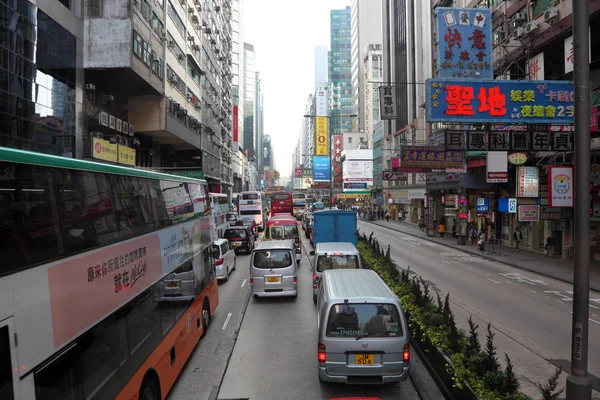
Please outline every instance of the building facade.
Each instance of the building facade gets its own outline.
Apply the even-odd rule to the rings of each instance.
[[[0,43],[0,68],[4,70],[0,75],[0,107],[3,111],[0,121],[0,145],[70,157],[82,158],[86,149],[85,130],[84,122],[81,117],[83,113],[84,73],[82,66],[83,15],[80,2],[72,2],[68,8],[61,1],[51,0],[38,5],[24,1],[0,2],[0,13],[4,21]]]
[[[244,121],[243,132],[243,148],[247,151],[247,155],[250,161],[256,160],[255,124],[255,54],[253,45],[248,43],[244,43],[243,48],[243,61],[244,75],[243,73],[244,98],[243,117]]]
[[[334,134],[350,131],[352,127],[352,119],[351,115],[353,110],[352,99],[351,38],[351,11],[349,6],[344,9],[330,11],[330,53],[328,71],[330,93],[330,103],[329,101],[331,132]]]
[[[352,114],[358,115],[353,118],[352,130],[366,131],[366,126],[364,118],[365,110],[365,86],[369,84],[369,80],[365,79],[364,70],[364,64],[365,52],[369,45],[381,45],[382,41],[382,2],[379,0],[352,0],[351,7],[351,57],[352,91]]]
[[[257,168],[260,176],[264,171],[263,167],[264,163],[263,147],[264,129],[264,103],[261,78],[260,79],[260,74],[257,70],[255,73],[255,82],[254,86],[255,90],[254,113],[254,143],[255,147]]]
[[[314,46],[314,86],[321,82],[326,82],[328,78],[328,46]]]
[[[380,120],[380,111],[379,88],[383,81],[383,56],[381,44],[370,44],[365,47],[363,63],[363,107],[363,113],[364,131],[366,134],[368,145],[371,149],[374,142],[373,135],[375,127]]]
[[[302,125],[301,142],[301,155],[302,159],[301,162],[305,168],[312,168],[313,142],[314,138],[313,129],[314,119],[310,117],[303,117]],[[312,115],[312,108],[314,100],[314,96],[311,94],[309,94],[305,106],[304,115]]]

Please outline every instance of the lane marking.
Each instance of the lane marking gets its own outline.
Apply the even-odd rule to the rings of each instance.
[[[244,279],[241,285],[242,289],[244,287],[247,281],[247,279]]]
[[[593,319],[589,318],[589,322],[590,321],[598,325],[600,325],[600,321],[597,321]]]
[[[538,293],[534,290],[531,290],[531,289],[529,290],[533,293]]]
[[[590,307],[596,309],[600,309],[599,307],[595,306],[590,304]]]
[[[490,278],[485,278],[488,280],[497,284],[499,284],[501,283]]]
[[[232,316],[232,313],[228,313],[225,321],[223,325],[222,330],[225,330]]]
[[[449,264],[451,263],[445,260],[440,260],[443,262],[447,264]]]
[[[506,280],[506,283],[511,284],[513,284],[513,282]]]

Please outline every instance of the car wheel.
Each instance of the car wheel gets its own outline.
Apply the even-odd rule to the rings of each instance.
[[[229,268],[227,268],[226,271],[226,275],[224,279],[222,280],[225,282],[227,282],[229,279]]]
[[[149,374],[144,380],[141,386],[139,393],[139,400],[160,400],[160,390],[157,383],[155,378],[154,378]]]
[[[203,332],[201,336],[202,338],[206,336],[211,320],[210,310],[210,306],[208,302],[208,300],[205,300],[203,305],[202,312],[202,316]]]
[[[313,294],[313,301],[316,305],[317,301],[317,295],[315,294]]]

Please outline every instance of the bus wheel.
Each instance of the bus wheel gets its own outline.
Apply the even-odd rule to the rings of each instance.
[[[203,305],[202,314],[203,329],[202,338],[206,336],[211,319],[210,312],[210,306],[208,300],[205,300]]]
[[[157,378],[154,373],[149,373],[144,379],[141,386],[139,394],[139,400],[160,400],[161,398],[159,386]]]

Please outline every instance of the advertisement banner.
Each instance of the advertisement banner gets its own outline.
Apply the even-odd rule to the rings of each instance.
[[[495,151],[487,153],[486,172],[486,177],[487,183],[504,183],[508,182],[508,152],[504,151]]]
[[[396,86],[380,86],[379,89],[380,105],[381,103],[380,112],[380,120],[391,120],[397,118],[396,93]]]
[[[238,105],[234,105],[233,108],[233,147],[232,151],[236,154],[239,150],[239,130],[238,132],[239,126],[239,117],[238,113],[239,107]]]
[[[399,158],[400,168],[409,168],[413,167],[420,168],[463,168],[465,160],[463,151],[446,151],[443,147],[423,146],[403,146],[401,149],[401,157]],[[399,171],[402,172],[410,172],[408,171]]]
[[[118,162],[121,164],[132,166],[136,166],[136,150],[122,145],[117,145],[118,147],[118,155],[119,153]]]
[[[311,188],[312,184],[312,176],[310,177],[303,177],[302,180],[302,189],[307,189]]]
[[[492,54],[492,26],[491,9],[477,8],[452,8],[438,7],[436,17],[438,37],[437,66],[439,77],[453,79],[460,78],[479,79],[484,78],[493,79]]]
[[[518,221],[525,222],[534,222],[539,221],[539,205],[518,205]]]
[[[343,162],[343,175],[344,181],[373,181],[373,161],[367,160],[366,161],[360,160],[351,160]]]
[[[551,208],[570,208],[574,206],[573,201],[573,190],[574,186],[573,181],[573,166],[547,166],[548,176],[548,206]]]
[[[100,160],[134,166],[136,165],[135,158],[136,160],[136,150],[126,146],[110,143],[109,141],[98,138],[93,138],[92,145],[92,158]]]
[[[517,167],[517,191],[518,197],[538,198],[539,189],[539,172],[537,167]]]
[[[314,156],[313,159],[313,182],[324,181],[330,181],[330,161],[328,156]]]
[[[296,167],[295,170],[295,178],[302,178],[303,174],[302,168]]]
[[[293,180],[293,188],[296,189],[301,189],[303,188],[302,183],[302,178],[294,177]]]
[[[527,65],[527,69],[529,80],[545,80],[544,61],[544,54],[543,52],[528,60]]]
[[[574,113],[574,90],[572,81],[522,81],[482,79],[478,80],[460,79],[447,80],[434,78],[426,80],[427,96],[427,122],[490,123],[505,123],[572,124]]]
[[[333,160],[334,182],[334,187],[341,188],[342,186],[342,169],[341,156],[343,149],[343,135],[332,135],[333,149]]]
[[[328,121],[327,117],[322,117],[316,116],[316,149],[315,156],[324,156],[328,155],[329,142],[328,137]]]

